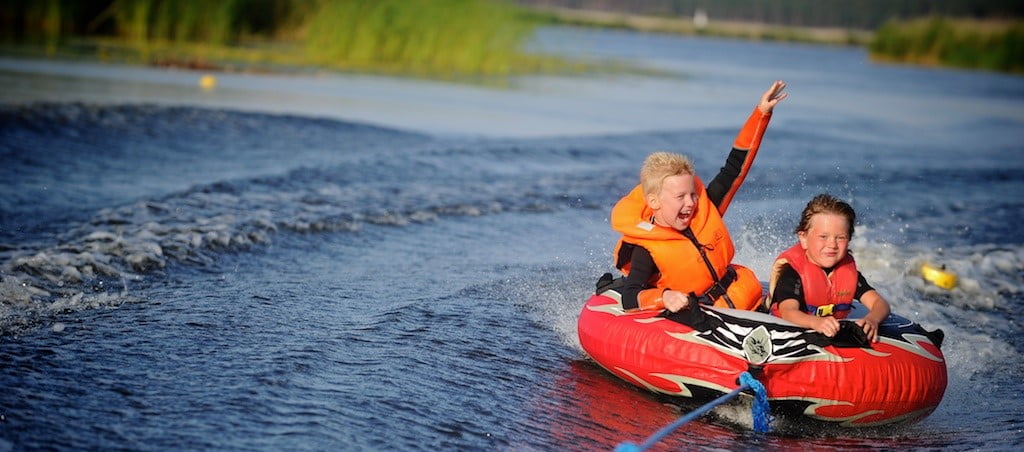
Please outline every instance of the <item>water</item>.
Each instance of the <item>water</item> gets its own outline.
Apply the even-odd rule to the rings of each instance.
[[[641,160],[650,150],[667,149],[688,153],[706,178],[719,169],[740,125],[773,79],[786,79],[790,96],[779,106],[757,161],[726,217],[739,249],[737,260],[765,277],[773,257],[790,244],[797,214],[810,197],[825,190],[852,201],[860,218],[852,247],[865,274],[902,316],[945,331],[950,383],[940,408],[922,423],[891,430],[796,438],[752,433],[727,412],[689,424],[664,442],[670,448],[761,448],[1013,449],[1024,440],[1022,378],[1024,284],[1023,177],[1024,79],[1004,75],[869,64],[861,50],[548,28],[533,45],[550,52],[626,60],[662,71],[666,76],[527,77],[501,89],[364,76],[223,74],[215,91],[199,90],[196,73],[42,61],[0,60],[0,208],[0,449],[392,449],[609,450],[622,441],[640,441],[680,415],[679,410],[610,376],[585,358],[575,336],[575,319],[597,276],[609,270],[614,237],[606,221],[611,205],[634,184]],[[950,292],[923,283],[916,270],[926,260],[958,272],[962,283]]]

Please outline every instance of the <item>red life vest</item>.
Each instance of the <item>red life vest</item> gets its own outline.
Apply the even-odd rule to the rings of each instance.
[[[653,210],[648,207],[644,197],[642,187],[638,186],[616,204],[611,213],[612,228],[623,234],[614,251],[616,267],[628,275],[630,263],[626,253],[620,253],[624,243],[641,246],[649,252],[660,273],[651,283],[654,287],[671,289],[700,296],[709,292],[718,281],[728,281],[727,274],[731,268],[735,273],[735,278],[725,288],[725,294],[737,309],[754,310],[761,304],[763,295],[760,283],[752,271],[742,266],[730,264],[736,250],[718,210],[708,198],[702,183],[695,175],[695,183],[699,197],[695,213],[689,228],[702,248],[704,257],[692,240],[674,228],[660,226],[652,222]],[[724,296],[717,296],[714,306],[730,307]]]
[[[769,282],[769,303],[775,288],[783,265],[788,264],[799,274],[802,285],[806,312],[813,315],[823,316],[832,315],[839,319],[845,318],[850,312],[858,281],[858,271],[853,257],[848,253],[836,266],[831,273],[826,275],[825,271],[807,258],[805,250],[798,243],[780,254],[773,266]],[[772,304],[771,311],[774,315],[779,316],[778,304]]]

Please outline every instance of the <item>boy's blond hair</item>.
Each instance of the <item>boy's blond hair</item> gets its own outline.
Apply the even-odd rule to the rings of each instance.
[[[687,157],[679,154],[667,152],[656,152],[649,155],[645,160],[641,169],[640,176],[640,181],[645,197],[652,194],[659,195],[662,189],[664,181],[667,177],[686,174],[690,175],[694,175],[695,171],[692,163]]]

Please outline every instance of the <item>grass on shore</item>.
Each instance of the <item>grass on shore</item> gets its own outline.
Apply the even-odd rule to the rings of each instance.
[[[0,8],[0,52],[9,54],[77,58],[202,69],[277,71],[337,70],[452,79],[502,78],[507,74],[642,71],[604,62],[586,63],[523,52],[523,45],[538,25],[549,24],[624,28],[631,30],[746,39],[823,44],[867,46],[874,60],[1024,73],[1024,24],[1020,21],[1002,23],[931,18],[905,22],[888,22],[876,32],[866,30],[772,26],[765,24],[715,21],[699,24],[689,18],[671,18],[555,8],[523,10],[504,0],[221,0],[211,3],[205,0],[4,0]]]
[[[869,47],[872,58],[883,61],[929,65],[936,65],[1017,73],[1024,73],[1024,23],[1019,21],[1011,22],[961,20],[933,17],[907,22],[889,22],[879,29]]]
[[[286,67],[410,75],[440,78],[499,77],[515,73],[588,70],[591,66],[548,56],[527,54],[521,49],[538,23],[512,4],[502,0],[254,0],[114,0],[9,0],[0,10],[0,18],[19,26],[0,29],[0,51],[11,54],[41,53],[48,56],[78,58],[97,57],[101,60],[167,66],[245,70],[273,70]]]
[[[644,32],[655,32],[756,40],[838,45],[866,46],[874,60],[881,61],[1019,73],[1024,73],[1024,21],[985,21],[952,19],[937,17],[906,21],[890,21],[876,31],[834,28],[791,27],[739,22],[715,21],[699,26],[691,18],[668,18],[597,11],[549,8],[533,12],[538,20],[547,23],[568,25],[619,28]]]

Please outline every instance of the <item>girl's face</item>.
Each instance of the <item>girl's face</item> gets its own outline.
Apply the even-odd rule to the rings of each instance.
[[[846,255],[850,238],[848,221],[844,216],[830,213],[820,213],[812,216],[807,231],[798,232],[799,241],[809,259],[815,264],[823,268],[832,268],[842,260]]]
[[[696,204],[699,196],[696,191],[694,176],[688,174],[670,176],[664,179],[663,185],[660,194],[648,196],[648,204],[654,212],[655,223],[661,226],[670,227],[681,231],[687,228],[696,212]]]

